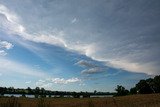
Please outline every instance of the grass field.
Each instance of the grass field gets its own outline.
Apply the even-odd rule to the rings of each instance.
[[[0,98],[0,107],[160,107],[160,94],[150,94],[146,95],[133,95],[120,97],[102,98],[80,98],[82,99],[76,98],[46,98],[42,99],[26,98]]]

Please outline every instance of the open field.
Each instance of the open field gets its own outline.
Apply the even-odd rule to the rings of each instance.
[[[0,107],[160,107],[160,94],[151,94],[147,95],[133,95],[120,97],[102,98],[80,98],[82,99],[76,98],[46,98],[42,99],[28,98],[0,98]]]

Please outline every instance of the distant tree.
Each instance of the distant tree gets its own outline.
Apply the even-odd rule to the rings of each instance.
[[[41,88],[37,87],[35,89],[35,98],[38,98],[40,93],[40,89]]]
[[[116,96],[123,96],[128,94],[130,92],[123,87],[124,86],[118,85],[117,84],[117,88],[114,90],[117,91]]]
[[[35,88],[35,93],[38,94],[40,93],[40,88],[38,87]]]
[[[3,96],[5,94],[6,90],[6,88],[2,87],[0,87],[0,95]]]
[[[28,94],[31,94],[32,92],[32,90],[29,86],[27,89]]]
[[[74,98],[80,98],[80,94],[75,92],[72,93]]]
[[[96,92],[98,91],[94,90],[94,94],[98,93]]]

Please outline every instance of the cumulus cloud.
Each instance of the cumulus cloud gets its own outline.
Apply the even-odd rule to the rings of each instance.
[[[53,85],[54,84],[66,84],[79,83],[81,82],[81,79],[77,78],[71,78],[67,79],[61,78],[48,78],[44,80],[41,79],[36,82],[36,86],[43,87],[49,87]]]
[[[19,14],[17,15],[9,10],[6,6],[0,4],[0,12],[1,28],[3,31],[18,35],[28,40],[35,42],[45,43],[53,45],[57,45],[69,50],[73,50],[85,55],[95,60],[105,62],[107,66],[134,72],[139,72],[149,74],[159,74],[159,66],[160,62],[159,57],[160,52],[159,49],[160,41],[159,37],[160,31],[159,33],[160,24],[158,19],[160,18],[159,11],[159,6],[156,4],[160,4],[160,1],[151,1],[153,0],[147,2],[144,0],[136,2],[134,1],[125,2],[113,1],[109,2],[105,1],[98,1],[94,5],[89,5],[82,9],[79,10],[79,7],[71,5],[72,3],[63,1],[67,4],[60,9],[66,10],[66,12],[58,15],[54,14],[61,10],[58,9],[51,9],[58,5],[53,2],[51,7],[45,6],[43,8],[41,2],[36,1],[37,5],[34,5],[35,2],[27,2],[32,4],[35,9],[25,10],[23,7],[28,4],[21,2],[20,6],[23,10],[19,9]],[[72,24],[72,26],[67,26],[67,19],[71,13],[75,13],[74,16],[77,15],[81,21],[77,24]],[[51,32],[56,26],[57,30],[58,28],[57,33]],[[40,16],[45,16],[44,19],[39,20]],[[32,15],[30,10],[36,10],[36,9],[40,11],[31,11],[34,12]],[[84,4],[78,2],[79,6],[83,6]],[[89,4],[89,1],[83,2]],[[69,23],[73,17],[69,19]],[[39,31],[43,29],[43,33]],[[92,68],[90,71],[94,71]],[[37,28],[40,26],[42,28]],[[14,6],[11,7],[14,9]],[[34,21],[38,22],[33,23]],[[26,32],[28,31],[33,33]],[[71,21],[75,22],[74,20]],[[21,20],[23,23],[22,25]]]
[[[77,78],[63,79],[65,78],[52,78],[51,81],[56,84],[63,84],[76,83],[81,81],[81,79]]]
[[[63,85],[66,84],[73,84],[74,83],[83,84],[81,79],[77,78],[71,78],[67,79],[61,78],[47,78],[43,80],[41,79],[36,82],[36,86],[38,87],[42,87],[46,89],[51,89],[54,83],[55,84]]]

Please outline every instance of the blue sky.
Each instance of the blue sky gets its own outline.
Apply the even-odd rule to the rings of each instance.
[[[25,88],[29,87],[33,88],[37,87],[43,87],[50,90],[77,91],[114,91],[116,85],[123,85],[128,89],[132,87],[141,79],[152,77],[155,75],[159,75],[160,53],[160,20],[159,22],[160,16],[160,2],[157,0],[117,0],[62,0],[28,0],[24,1],[20,0],[8,1],[4,0],[0,0],[0,86]]]

